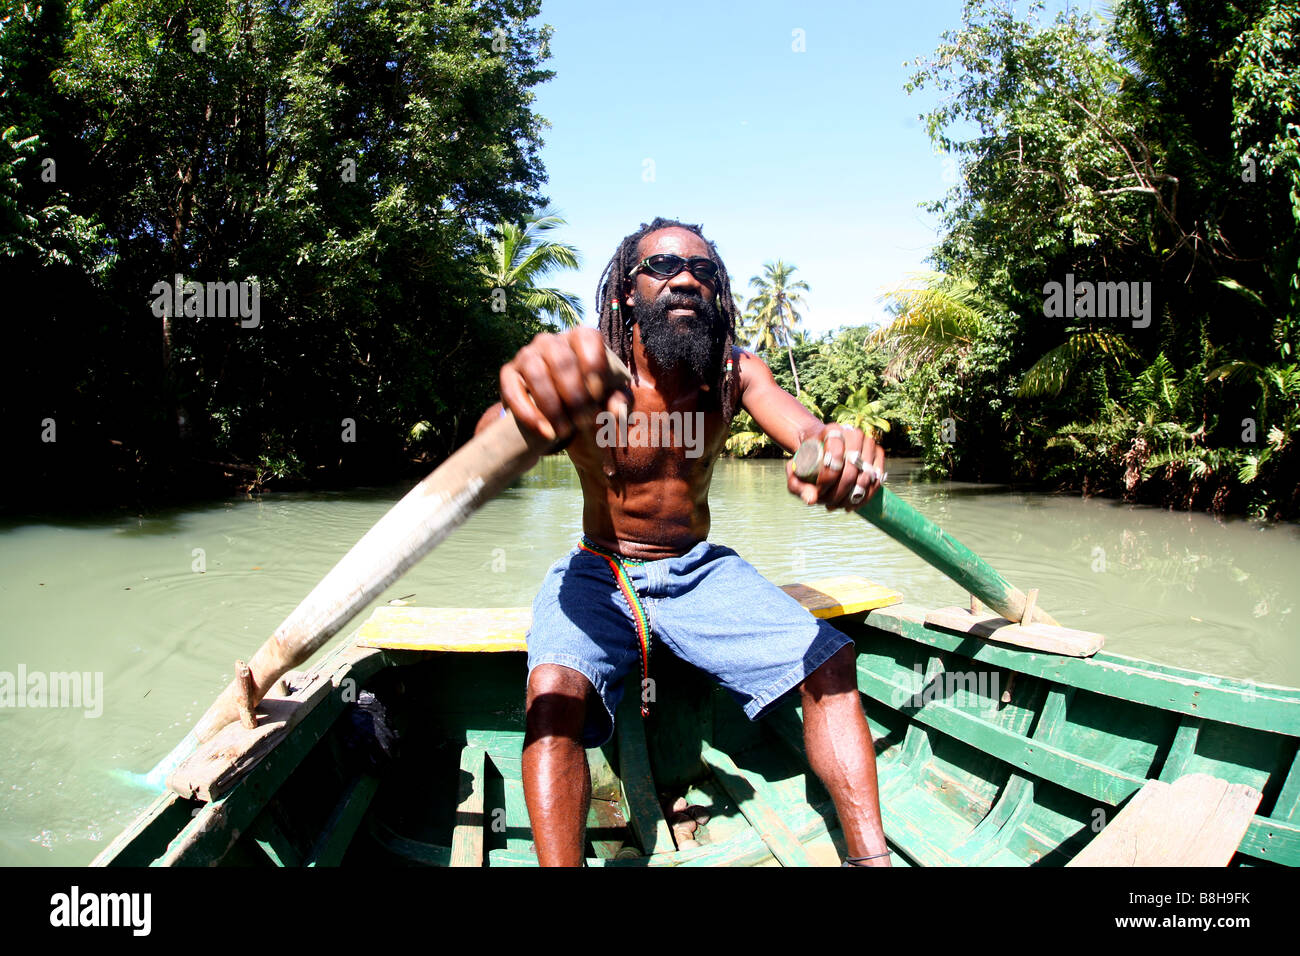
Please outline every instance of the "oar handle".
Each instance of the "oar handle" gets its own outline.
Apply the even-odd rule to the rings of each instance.
[[[1027,597],[980,557],[887,489],[882,486],[856,513],[926,561],[1008,620],[1020,622],[1025,612]],[[798,447],[794,460],[794,474],[805,481],[816,481],[823,459],[824,447],[818,439],[807,439]],[[1058,624],[1054,619],[1035,604],[1031,609],[1031,622]]]

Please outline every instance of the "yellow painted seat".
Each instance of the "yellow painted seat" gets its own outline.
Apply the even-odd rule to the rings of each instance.
[[[531,609],[526,607],[500,608],[449,608],[382,606],[359,628],[357,645],[390,650],[480,652],[526,651],[526,632],[531,624]],[[782,588],[817,618],[830,619],[901,603],[902,593],[858,576],[846,575],[800,584],[787,585]]]

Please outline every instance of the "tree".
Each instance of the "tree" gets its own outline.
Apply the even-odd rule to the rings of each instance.
[[[547,237],[550,232],[565,224],[565,220],[546,211],[525,218],[522,226],[504,222],[497,227],[496,236],[480,233],[490,248],[478,270],[492,296],[500,296],[502,309],[493,301],[493,311],[507,310],[514,301],[535,321],[541,321],[543,316],[548,316],[567,329],[581,323],[583,308],[577,297],[554,288],[539,287],[536,283],[556,269],[580,267],[579,253],[573,246],[551,240]]]
[[[957,276],[931,272],[915,276],[886,295],[888,310],[894,317],[892,322],[871,335],[869,342],[890,351],[893,355],[885,373],[899,378],[941,357],[962,355],[989,326],[993,306],[982,297],[971,280]]]
[[[42,476],[82,471],[53,465],[57,454],[100,468],[101,449],[118,448],[133,485],[153,474],[149,490],[198,487],[168,469],[209,460],[252,469],[265,459],[300,464],[271,470],[323,479],[377,480],[409,467],[411,426],[430,420],[419,453],[432,456],[458,445],[495,392],[495,369],[527,339],[528,328],[492,320],[477,271],[480,225],[519,221],[542,204],[541,117],[532,112],[533,87],[552,76],[542,68],[550,29],[536,25],[537,0],[445,0],[439,3],[295,0],[274,4],[234,4],[224,0],[109,0],[90,4],[31,4],[0,27],[0,132],[0,194],[20,203],[18,219],[5,216],[0,278],[14,286],[40,274],[43,314],[15,329],[14,420],[58,417],[58,446],[38,450]],[[259,292],[260,314],[249,327],[227,314],[151,314],[151,289],[180,275],[182,283],[242,286]],[[190,446],[177,446],[178,421],[167,412],[169,393],[189,412]],[[339,439],[344,418],[356,421],[355,441]],[[57,163],[57,183],[40,178],[47,158]]]
[[[757,291],[747,304],[746,311],[751,313],[750,326],[754,331],[753,347],[756,351],[786,346],[796,392],[800,391],[798,373],[795,367],[792,349],[793,328],[802,320],[798,308],[804,305],[801,293],[810,291],[807,283],[801,280],[792,282],[790,277],[798,268],[778,260],[764,264],[764,274],[750,278],[750,286]]]
[[[890,417],[895,411],[886,407],[885,401],[878,399],[871,399],[869,386],[862,386],[854,391],[846,402],[835,407],[832,411],[832,418],[837,423],[850,426],[870,435],[878,441],[884,433],[891,431]]]
[[[1293,120],[1300,87],[1300,5],[1291,0],[1118,0],[1106,22],[1068,13],[1045,19],[1042,3],[1031,3],[1025,16],[999,0],[967,0],[960,28],[947,33],[933,56],[918,59],[909,89],[933,88],[942,99],[924,118],[935,146],[958,157],[961,176],[949,194],[930,206],[945,226],[932,260],[947,282],[964,283],[992,307],[986,324],[939,320],[924,308],[909,310],[917,321],[892,329],[923,410],[931,398],[964,436],[945,452],[949,470],[1003,461],[1013,477],[1040,477],[1052,436],[1069,441],[1075,460],[1050,469],[1051,476],[1085,486],[1164,482],[1170,503],[1229,500],[1224,477],[1243,454],[1240,421],[1257,418],[1260,393],[1235,380],[1216,390],[1204,385],[1210,365],[1280,353],[1284,366],[1300,345],[1300,134]],[[1070,276],[1084,284],[1142,285],[1141,315],[1047,310],[1044,293]],[[1177,383],[1178,411],[1128,415],[1112,395],[1139,398],[1134,379]],[[1277,482],[1272,493],[1296,501],[1287,480],[1290,445],[1280,437],[1252,483]],[[1147,456],[1171,466],[1154,473],[1135,464]],[[1105,461],[1078,452],[1101,444]]]

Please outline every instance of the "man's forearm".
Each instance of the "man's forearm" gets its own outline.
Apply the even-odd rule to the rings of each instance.
[[[476,435],[482,432],[497,420],[505,415],[502,402],[496,402],[485,411],[476,425],[475,434]]]

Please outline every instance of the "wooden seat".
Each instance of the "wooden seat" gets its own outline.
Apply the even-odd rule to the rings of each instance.
[[[359,646],[392,650],[479,652],[526,651],[526,632],[531,624],[531,608],[440,608],[405,606],[380,606],[359,629],[357,642]],[[897,604],[902,601],[902,593],[860,577],[849,575],[784,586],[784,590],[816,617],[829,619]]]
[[[1150,779],[1112,821],[1067,866],[1227,866],[1245,834],[1261,800],[1261,792],[1242,784],[1234,784],[1206,774],[1199,773],[1182,776],[1172,784]]]

